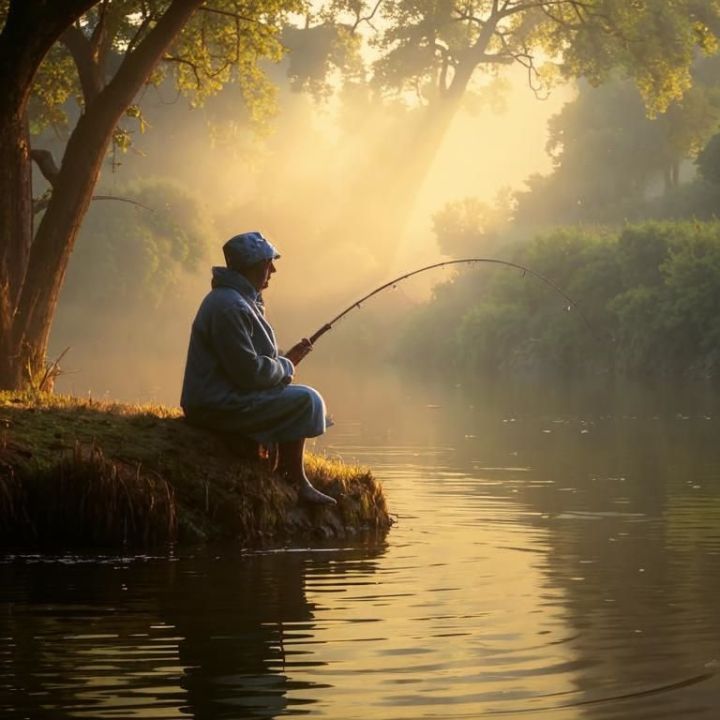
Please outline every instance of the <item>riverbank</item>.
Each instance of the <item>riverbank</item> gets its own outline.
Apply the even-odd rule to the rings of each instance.
[[[248,545],[351,536],[367,531],[384,532],[392,525],[382,488],[367,469],[309,454],[306,465],[312,484],[337,499],[337,507],[314,507],[298,503],[296,490],[270,472],[269,465],[234,443],[188,425],[178,410],[159,406],[136,406],[56,395],[0,392],[0,542],[7,546],[38,545],[100,547],[127,545],[142,547],[171,542],[197,542],[231,538]]]

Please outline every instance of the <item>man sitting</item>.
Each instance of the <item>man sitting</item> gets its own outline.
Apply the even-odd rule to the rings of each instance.
[[[292,383],[295,367],[312,349],[310,342],[304,338],[283,356],[279,355],[275,335],[265,317],[261,293],[276,270],[274,261],[281,256],[260,232],[249,232],[232,237],[223,247],[227,267],[213,267],[212,290],[202,301],[192,327],[180,404],[189,422],[209,429],[244,436],[263,444],[278,443],[278,470],[296,486],[301,499],[314,504],[335,504],[335,500],[314,488],[307,478],[303,462],[305,439],[323,434],[327,425],[325,404],[318,392],[307,386]]]

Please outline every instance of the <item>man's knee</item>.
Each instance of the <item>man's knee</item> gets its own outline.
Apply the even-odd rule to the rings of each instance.
[[[309,408],[316,409],[324,409],[325,405],[322,397],[314,388],[303,385],[291,385],[288,389],[292,388],[297,398],[298,403]]]

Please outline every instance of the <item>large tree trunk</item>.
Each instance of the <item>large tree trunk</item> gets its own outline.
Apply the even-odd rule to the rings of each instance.
[[[48,339],[68,263],[80,225],[89,205],[98,176],[116,125],[165,51],[203,0],[174,0],[169,8],[143,41],[124,61],[109,84],[92,99],[71,134],[47,209],[40,223],[33,242],[13,323],[16,350],[9,363],[11,372],[7,376],[10,381],[28,369],[30,377],[40,373],[45,364]],[[10,387],[19,387],[16,382]]]
[[[3,111],[2,107],[0,115],[0,174],[0,226],[2,233],[0,240],[0,387],[15,387],[21,382],[22,368],[17,361],[18,349],[13,336],[13,320],[18,296],[26,265],[32,233],[32,206],[29,143],[25,116]],[[7,99],[0,85],[0,98]]]
[[[3,232],[0,259],[0,286],[2,290],[0,309],[4,310],[16,304],[32,238],[32,208],[30,148],[26,112],[33,79],[45,55],[62,32],[98,0],[70,0],[64,3],[54,3],[50,0],[17,0],[11,2],[5,24],[0,35],[0,164],[2,188],[0,195],[0,227]],[[6,325],[8,317],[3,311],[0,326]]]
[[[32,197],[30,148],[26,112],[33,79],[42,60],[61,33],[98,0],[69,0],[60,4],[49,0],[16,0],[11,2],[5,24],[0,35],[0,163],[0,271],[0,388],[14,388],[21,385],[25,374],[15,322],[16,311],[30,252],[32,237]]]

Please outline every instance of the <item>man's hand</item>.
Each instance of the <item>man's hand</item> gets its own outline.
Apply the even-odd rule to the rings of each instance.
[[[287,351],[284,355],[296,366],[313,348],[313,344],[306,338],[303,339]]]

